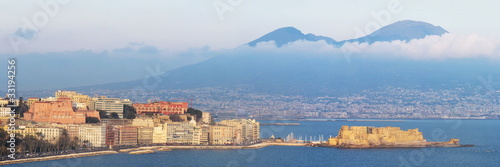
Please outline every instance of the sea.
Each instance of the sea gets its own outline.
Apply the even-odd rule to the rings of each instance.
[[[261,138],[267,138],[272,136],[285,138],[293,133],[293,138],[300,139],[326,140],[331,136],[336,136],[342,125],[355,126],[371,126],[382,127],[389,126],[400,127],[404,130],[418,128],[423,134],[427,141],[446,141],[452,138],[460,139],[460,144],[471,144],[476,146],[473,147],[410,148],[359,149],[348,149],[313,147],[285,146],[271,146],[258,149],[228,150],[177,150],[138,155],[131,155],[124,153],[87,157],[37,162],[16,164],[5,166],[29,167],[36,166],[51,167],[119,167],[132,166],[145,167],[168,166],[198,166],[202,167],[211,166],[226,166],[230,167],[243,166],[257,167],[266,166],[274,167],[313,166],[353,166],[357,167],[368,166],[409,166],[466,167],[488,166],[495,167],[500,166],[500,120],[408,120],[394,121],[372,120],[342,120],[330,121],[318,119],[319,120],[297,121],[271,120],[259,121],[263,123],[300,123],[296,126],[261,125]]]

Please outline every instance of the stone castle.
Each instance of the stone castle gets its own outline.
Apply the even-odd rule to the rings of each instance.
[[[357,126],[342,126],[337,137],[329,138],[328,143],[329,146],[349,148],[360,148],[385,146],[390,147],[390,146],[401,147],[423,146],[436,145],[443,145],[447,144],[458,145],[458,139],[453,139],[447,142],[427,142],[423,137],[422,133],[417,129],[410,129],[406,131],[402,130],[398,127],[379,127]]]

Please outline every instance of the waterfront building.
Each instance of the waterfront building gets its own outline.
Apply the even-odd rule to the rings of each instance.
[[[65,129],[57,128],[51,128],[41,127],[37,127],[36,130],[36,132],[41,134],[41,139],[45,140],[53,144],[57,143],[57,142],[62,135],[64,130]]]
[[[111,148],[111,147],[119,144],[119,132],[118,127],[108,125],[107,127],[106,125],[106,138],[105,145]]]
[[[80,126],[78,125],[65,125],[67,126],[62,126],[62,128],[64,128],[67,132],[67,133],[70,138],[70,139],[74,139],[76,136],[78,139],[79,134],[79,130]]]
[[[62,134],[64,129],[59,128],[39,127],[33,127],[19,126],[18,128],[14,130],[14,134],[15,133],[23,137],[30,135],[49,142],[53,144],[55,144],[58,140],[59,138]]]
[[[88,144],[93,147],[105,147],[106,145],[106,132],[107,128],[106,125],[81,125],[79,128],[79,140],[85,144],[89,143]]]
[[[233,144],[235,143],[234,126],[220,125],[213,125],[209,127],[209,143],[212,145],[224,145]]]
[[[195,122],[193,118],[191,121],[187,122],[168,122],[166,123],[167,135],[167,143],[178,143],[187,144],[198,145],[200,144],[201,132],[201,128],[197,126],[196,125],[196,120]]]
[[[218,123],[221,125],[233,126],[235,141],[237,144],[253,142],[260,139],[260,123],[254,119],[234,119],[230,120],[223,120]]]
[[[160,124],[154,127],[153,130],[153,143],[156,144],[166,144],[167,142],[167,132],[166,123],[164,124]]]
[[[132,102],[128,99],[112,98],[108,98],[105,96],[101,96],[97,98],[92,98],[92,101],[89,108],[92,110],[100,110],[105,111],[108,115],[112,113],[117,113],[119,118],[123,118],[124,109],[124,105],[128,105],[131,106]]]
[[[210,126],[211,125],[205,124],[200,126],[201,129],[200,144],[204,145],[208,145],[210,144],[209,140]]]
[[[137,145],[138,139],[138,128],[133,126],[125,126],[121,127],[118,127],[119,145],[130,146]]]
[[[82,111],[78,110],[74,110],[72,103],[69,98],[65,97],[61,97],[56,101],[46,101],[34,102],[30,108],[29,111],[24,113],[24,119],[29,121],[42,122],[54,123],[67,124],[81,124],[85,123],[87,117],[94,117],[100,119],[98,111],[94,111],[84,110]]]
[[[153,143],[153,132],[154,128],[152,127],[138,127],[138,144],[143,145],[148,145]]]
[[[108,125],[121,125],[125,126],[128,125],[132,125],[132,121],[134,120],[131,119],[103,119],[102,118],[101,123]]]
[[[186,102],[178,102],[158,101],[160,102],[140,103],[134,103],[133,106],[136,110],[137,114],[160,114],[164,115],[177,114],[185,114],[185,112],[187,112],[188,107],[188,103]]]

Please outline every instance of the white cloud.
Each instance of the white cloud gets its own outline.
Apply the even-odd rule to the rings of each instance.
[[[500,39],[492,37],[485,37],[474,34],[452,34],[448,33],[441,36],[428,36],[423,39],[418,39],[407,42],[402,41],[382,42],[376,42],[372,44],[362,43],[347,43],[340,47],[329,45],[323,41],[314,42],[306,41],[299,41],[293,42],[278,48],[273,41],[259,43],[254,49],[247,46],[239,47],[259,51],[265,51],[277,53],[295,53],[300,52],[309,53],[313,55],[321,54],[346,55],[378,56],[387,57],[405,57],[413,59],[435,59],[458,58],[472,58],[477,57],[500,58]]]

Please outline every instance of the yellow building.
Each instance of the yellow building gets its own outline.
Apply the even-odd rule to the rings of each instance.
[[[254,119],[234,119],[230,120],[223,120],[218,123],[221,125],[233,126],[234,128],[235,141],[237,144],[246,143],[252,142],[260,139],[260,123]]]
[[[426,141],[423,137],[422,132],[419,132],[418,129],[410,129],[407,131],[402,130],[398,127],[389,127],[391,126],[383,127],[378,127],[356,126],[342,126],[337,137],[331,138],[328,141],[328,145],[337,146],[354,146],[365,147],[381,145],[393,145],[400,144],[421,143],[425,143]]]
[[[155,127],[155,125],[159,124],[159,119],[155,119],[147,116],[138,116],[138,117],[132,120],[132,126],[147,127]]]
[[[153,142],[153,132],[154,128],[152,127],[138,127],[138,144],[145,145],[154,143]]]
[[[206,124],[210,124],[212,119],[211,114],[210,112],[202,112],[202,117],[201,119],[202,123]]]
[[[151,141],[155,144],[166,144],[167,142],[167,131],[166,124],[159,124],[159,125],[154,127],[153,130],[153,141]]]
[[[0,119],[10,119],[11,113],[11,108],[9,107],[0,107]]]
[[[61,128],[56,128],[38,127],[27,127],[21,126],[13,132],[24,137],[30,135],[37,137],[40,139],[45,140],[51,143],[55,144],[59,139],[63,132],[63,129]]]
[[[234,128],[233,126],[221,125],[214,125],[209,127],[209,143],[212,145],[220,145],[233,144],[235,143],[234,132]]]
[[[60,91],[55,92],[55,98],[57,99],[61,97],[67,97],[71,99],[71,101],[75,103],[75,107],[80,110],[89,110],[89,104],[90,104],[92,99],[91,98],[90,96],[81,94],[82,93],[78,93],[75,91],[62,91],[58,90]]]
[[[29,97],[26,103],[28,107],[32,107],[31,106],[33,103],[41,101],[41,99],[39,98],[33,97]]]
[[[8,99],[1,99],[0,97],[0,106],[3,107],[8,105],[9,101]]]
[[[204,124],[200,126],[201,130],[200,144],[204,145],[208,145],[210,144],[209,141],[210,125]]]

